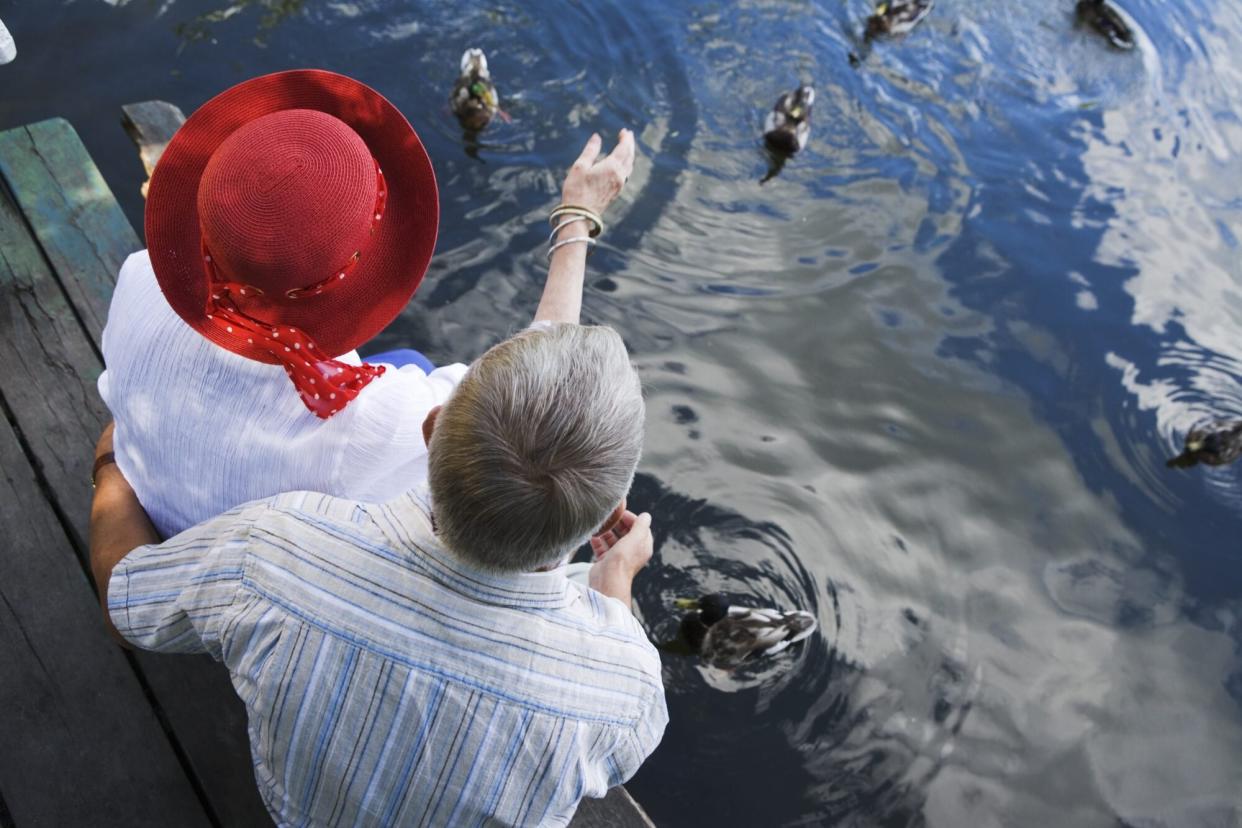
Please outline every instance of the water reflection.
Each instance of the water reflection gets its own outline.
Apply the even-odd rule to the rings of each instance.
[[[179,0],[174,4],[16,6],[4,16],[30,45],[0,106],[7,124],[66,114],[89,139],[116,130],[111,104],[162,96],[188,109],[245,75],[311,63],[350,72],[381,90],[411,116],[436,164],[443,209],[439,250],[420,294],[376,347],[414,343],[438,360],[470,358],[527,321],[539,295],[547,213],[559,197],[559,175],[591,131],[635,126],[642,154],[591,270],[586,314],[623,331],[648,389],[649,439],[633,502],[654,512],[658,557],[638,585],[638,608],[657,638],[677,622],[669,598],[707,588],[815,610],[823,632],[754,672],[722,677],[683,657],[665,662],[673,718],[663,746],[629,787],[661,825],[1229,825],[1242,819],[1237,769],[1242,761],[1242,466],[1172,472],[1163,466],[1193,423],[1242,415],[1242,275],[1239,271],[1242,5],[1224,0],[1125,0],[1139,45],[1122,54],[1074,25],[1073,4],[941,0],[912,36],[877,47],[856,71],[846,62],[868,7],[806,0],[636,4],[396,2],[392,0],[310,3],[265,31],[266,49],[249,42],[264,8],[252,3],[180,50],[169,21],[232,8],[216,0]],[[482,47],[514,119],[466,143],[446,104],[463,48]],[[781,90],[809,77],[817,86],[815,121],[809,146],[762,187],[769,162],[756,148],[764,114]],[[138,175],[130,147],[91,145],[113,185]],[[148,60],[117,66],[118,46],[140,36]],[[94,33],[66,47],[56,27],[73,18]],[[140,225],[138,196],[125,206]]]
[[[256,46],[263,47],[267,45],[268,33],[274,28],[304,10],[307,0],[232,0],[210,11],[201,12],[185,22],[177,23],[174,28],[175,35],[187,43],[209,39],[214,35],[216,25],[253,9],[258,10],[257,31],[252,40]]]

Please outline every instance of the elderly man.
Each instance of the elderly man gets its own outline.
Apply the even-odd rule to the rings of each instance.
[[[599,796],[630,777],[660,741],[667,719],[659,657],[630,611],[630,581],[651,555],[650,515],[626,512],[625,500],[642,448],[644,408],[639,382],[619,336],[612,329],[560,323],[529,329],[491,349],[472,365],[447,403],[427,416],[430,482],[379,506],[305,491],[248,503],[158,545],[139,503],[115,464],[102,470],[92,514],[92,564],[111,624],[134,646],[167,652],[208,652],[225,662],[249,715],[249,733],[259,789],[274,818],[281,825],[565,825],[582,796]],[[589,588],[565,579],[563,562],[589,538],[596,552]]]

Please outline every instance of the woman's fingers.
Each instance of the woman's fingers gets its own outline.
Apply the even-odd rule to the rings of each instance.
[[[616,161],[624,177],[628,177],[632,170],[635,156],[635,143],[632,131],[623,128],[619,134],[618,143],[608,158]]]
[[[589,169],[594,163],[599,154],[602,144],[602,140],[598,133],[593,133],[589,139],[579,157],[574,163],[574,167],[581,170]]]

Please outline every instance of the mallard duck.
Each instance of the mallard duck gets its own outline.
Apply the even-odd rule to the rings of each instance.
[[[784,612],[773,609],[734,607],[723,594],[710,594],[697,599],[677,599],[676,607],[694,610],[683,617],[680,628],[682,636],[688,645],[710,664],[717,667],[733,667],[752,656],[764,656],[774,654],[807,637],[817,628],[816,619],[810,613],[800,610]]]
[[[810,126],[809,120],[815,95],[813,88],[804,84],[797,89],[782,95],[766,118],[764,128],[765,143],[773,151],[787,156],[795,153],[805,147],[809,136]]]
[[[1187,434],[1183,453],[1167,461],[1166,465],[1171,468],[1188,468],[1200,463],[1212,466],[1219,466],[1234,462],[1242,456],[1242,421],[1235,422],[1217,422],[1201,427],[1194,428]]]
[[[470,48],[461,55],[460,74],[454,86],[451,97],[451,107],[464,129],[472,131],[482,130],[498,112],[507,121],[507,116],[500,110],[497,92],[494,84],[491,80],[486,57],[482,49]]]
[[[933,0],[883,0],[875,6],[873,15],[866,21],[865,38],[869,40],[881,36],[894,36],[907,33],[926,17],[932,8]]]
[[[1076,14],[1081,23],[1089,26],[1106,38],[1113,47],[1122,50],[1131,50],[1135,44],[1133,31],[1120,11],[1104,0],[1079,0],[1076,7]]]

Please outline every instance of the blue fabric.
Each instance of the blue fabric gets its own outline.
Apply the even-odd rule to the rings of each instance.
[[[363,358],[364,362],[372,364],[381,363],[390,364],[398,368],[408,365],[415,365],[422,369],[425,373],[429,374],[435,369],[435,365],[426,357],[418,351],[407,348],[399,348],[371,355]]]

